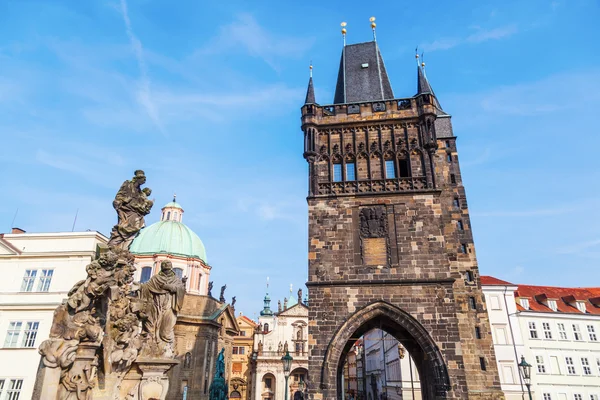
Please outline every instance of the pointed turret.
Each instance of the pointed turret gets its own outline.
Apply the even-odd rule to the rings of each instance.
[[[305,104],[316,104],[314,91],[313,80],[312,75],[309,79],[309,81],[306,95]]]
[[[438,110],[438,115],[444,115],[446,114],[443,110],[429,82],[426,75],[425,70],[425,64],[423,61],[419,66],[418,61],[418,54],[417,56],[417,67],[418,71],[417,89],[417,93],[415,96],[426,94],[432,95],[434,104]]]
[[[273,314],[272,310],[270,308],[270,304],[271,300],[269,295],[268,292],[269,283],[269,279],[267,276],[267,290],[264,299],[264,304],[263,309],[260,313],[261,316],[272,316]]]

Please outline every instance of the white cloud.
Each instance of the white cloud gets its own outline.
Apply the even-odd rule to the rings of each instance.
[[[483,29],[478,26],[474,27],[477,31],[465,37],[449,37],[437,39],[430,43],[421,44],[419,47],[428,52],[439,50],[447,50],[463,44],[471,43],[472,44],[477,44],[492,40],[498,40],[509,37],[517,33],[518,29],[516,24],[490,29]]]

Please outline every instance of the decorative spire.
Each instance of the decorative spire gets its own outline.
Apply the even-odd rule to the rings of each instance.
[[[371,23],[370,27],[371,26],[373,34],[373,40],[376,41],[376,25],[375,21],[376,19],[373,15],[369,20]]]
[[[417,82],[417,95],[425,94],[429,94],[433,96],[433,100],[434,104],[439,111],[438,115],[442,115],[446,114],[443,110],[426,76],[425,71],[424,53],[422,53],[420,59],[420,64],[419,61],[418,48],[414,50],[416,51],[415,57],[417,64],[418,79]]]
[[[266,292],[264,299],[264,304],[263,309],[260,313],[261,316],[271,316],[274,314],[273,313],[270,308],[270,303],[271,301],[268,293],[269,283],[269,277],[267,277],[266,284],[267,291]]]
[[[347,23],[345,22],[343,22],[340,24],[342,28],[341,31],[343,38],[343,45],[345,48],[346,44],[346,35],[347,31],[346,29]]]
[[[176,193],[174,193],[173,198],[173,202],[176,202]]]
[[[305,104],[316,104],[312,75],[313,66],[312,65],[312,60],[311,63],[309,67],[310,73],[309,81],[307,91],[305,102]]]

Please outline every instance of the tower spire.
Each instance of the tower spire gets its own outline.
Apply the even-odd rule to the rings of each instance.
[[[421,53],[420,62],[419,61],[418,48],[416,48],[415,51],[416,52],[415,57],[417,64],[417,74],[418,72],[417,81],[417,95],[425,94],[429,94],[433,96],[433,100],[435,105],[439,111],[443,114],[445,114],[426,76],[425,71],[424,53]]]
[[[264,303],[263,310],[259,312],[261,316],[269,316],[273,315],[273,313],[270,308],[270,304],[271,300],[268,292],[269,284],[269,277],[267,277],[266,284],[266,293],[263,301]]]
[[[310,71],[310,75],[309,80],[306,97],[305,100],[305,104],[316,104],[313,82],[312,73],[313,69],[312,60],[311,63],[309,67]]]

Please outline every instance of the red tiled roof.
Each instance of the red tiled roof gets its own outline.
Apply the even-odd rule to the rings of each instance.
[[[515,292],[515,298],[521,297],[529,299],[530,310],[540,312],[554,312],[552,309],[536,300],[536,297],[544,293],[547,299],[555,300],[557,304],[557,312],[582,314],[574,303],[576,300],[585,301],[587,313],[591,314],[600,315],[600,307],[595,306],[590,300],[600,296],[600,287],[582,288],[568,288],[544,286],[524,285],[518,285],[518,288]]]
[[[252,326],[255,327],[258,325],[256,322],[249,318],[244,315],[242,316],[240,317]]]
[[[513,285],[512,283],[505,281],[499,279],[491,276],[481,276],[480,279],[482,285]]]

